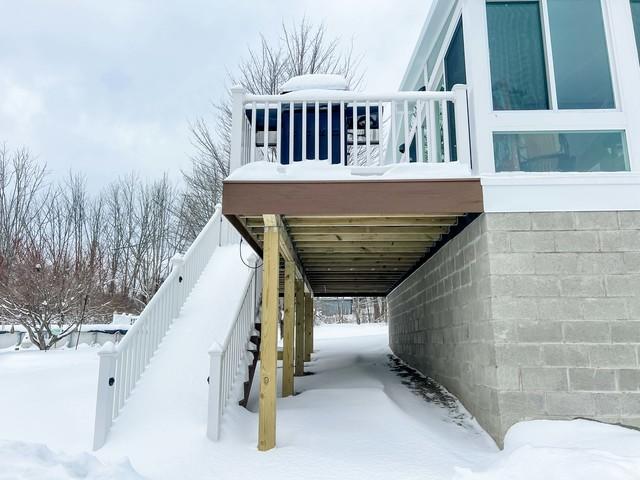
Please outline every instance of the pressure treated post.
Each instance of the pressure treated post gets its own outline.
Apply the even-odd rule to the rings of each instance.
[[[313,316],[314,318],[313,298],[310,293],[306,293],[305,296],[305,361],[311,361],[311,354],[313,351]]]
[[[286,261],[285,266],[284,291],[283,354],[282,395],[284,397],[292,396],[294,392],[294,348],[295,326],[295,290],[296,268],[294,262]]]
[[[265,225],[263,251],[263,286],[260,361],[259,430],[258,441],[258,450],[265,451],[274,448],[276,443],[276,405],[277,383],[277,326],[279,318],[279,232],[275,220],[265,215]]]
[[[305,344],[305,304],[304,285],[302,279],[296,279],[296,316],[295,355],[295,376],[304,376]]]

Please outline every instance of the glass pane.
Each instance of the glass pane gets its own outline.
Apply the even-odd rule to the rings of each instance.
[[[628,158],[624,133],[619,131],[587,132],[494,133],[494,148],[496,167],[496,172],[514,171],[537,172],[585,172],[608,171],[629,171]]]
[[[437,59],[440,54],[445,38],[452,20],[455,9],[451,7],[451,10],[444,24],[443,28],[441,28],[439,35],[437,39],[434,47],[427,59],[427,71],[430,78],[433,74]]]
[[[549,0],[548,5],[558,104],[560,109],[606,109],[615,107],[607,45],[602,13],[601,0]]]
[[[539,2],[504,1],[487,3],[487,10],[493,101],[494,110],[544,110],[549,108],[547,77]]]
[[[446,90],[449,91],[457,84],[466,85],[466,75],[463,26],[462,21],[460,21],[452,38],[444,59]],[[455,121],[455,106],[449,101],[447,105],[448,112],[449,148],[450,161],[457,161],[457,151]]]
[[[633,20],[635,31],[637,45],[640,52],[640,0],[631,0],[631,7]]]

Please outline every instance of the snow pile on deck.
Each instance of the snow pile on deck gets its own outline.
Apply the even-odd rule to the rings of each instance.
[[[44,445],[29,443],[4,441],[0,440],[0,480],[18,479],[25,480],[65,480],[80,479],[103,480],[136,480],[144,478],[135,472],[128,461],[124,460],[118,463],[105,465],[99,461],[92,455],[85,453],[70,455],[54,452]]]
[[[592,480],[631,480],[640,478],[640,432],[615,426],[585,420],[563,421],[540,421],[521,422],[513,426],[506,435],[504,449],[486,470],[474,473],[469,470],[458,469],[456,480],[562,480],[569,479]]]
[[[284,83],[280,88],[280,92],[284,93],[308,90],[348,90],[349,86],[347,81],[342,75],[336,74],[307,74],[293,77]]]
[[[395,164],[383,166],[352,166],[332,165],[328,160],[307,160],[287,165],[261,161],[248,164],[234,171],[226,180],[231,181],[343,181],[400,180],[446,178],[458,178],[462,176],[469,176],[469,169],[457,162],[445,163],[413,163]]]

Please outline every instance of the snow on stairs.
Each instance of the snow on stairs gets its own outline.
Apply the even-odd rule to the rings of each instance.
[[[207,379],[210,374],[208,352],[213,341],[224,345],[227,334],[234,326],[238,305],[242,303],[245,292],[241,287],[255,272],[244,264],[240,257],[238,245],[217,248],[180,312],[136,387],[134,393],[127,402],[111,431],[109,444],[126,443],[147,437],[151,431],[161,439],[173,431],[188,429],[197,431],[205,427],[209,413]],[[220,381],[216,378],[210,381]]]

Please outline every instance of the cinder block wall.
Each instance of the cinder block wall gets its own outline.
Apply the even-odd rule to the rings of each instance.
[[[391,347],[396,354],[451,389],[500,444],[510,425],[525,419],[588,417],[608,422],[640,426],[640,212],[554,213],[484,214],[449,243],[389,297]],[[461,257],[477,275],[470,277],[473,288],[461,290],[444,284],[440,299],[430,296],[439,269],[442,262],[465,251],[471,244],[475,256]],[[449,337],[449,342],[435,349],[429,347],[441,330],[453,329],[461,320],[456,305],[470,305],[479,302],[484,306],[463,322],[470,332],[488,328],[481,337],[469,336],[460,342],[456,336]],[[482,337],[487,352],[474,359],[470,344],[479,343]],[[489,404],[473,397],[475,392],[484,392]],[[461,366],[452,366],[439,360],[442,355]],[[444,310],[436,305],[449,304]]]
[[[442,384],[458,397],[492,435],[500,435],[500,420],[498,412],[495,347],[490,309],[489,246],[487,240],[485,218],[479,217],[437,253],[424,265],[392,292],[388,298],[390,345],[393,352],[404,361]]]

